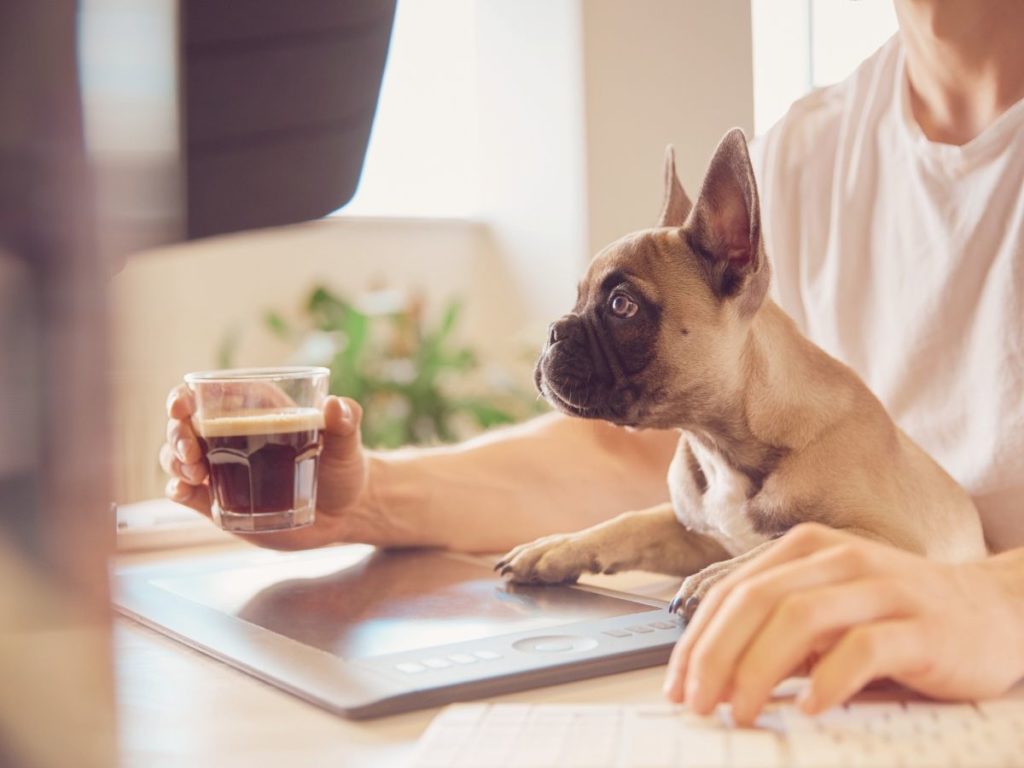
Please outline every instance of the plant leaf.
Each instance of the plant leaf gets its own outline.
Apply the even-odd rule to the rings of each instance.
[[[269,310],[264,317],[265,324],[270,332],[277,337],[285,340],[289,340],[295,335],[293,330],[286,320],[277,312],[273,310]]]

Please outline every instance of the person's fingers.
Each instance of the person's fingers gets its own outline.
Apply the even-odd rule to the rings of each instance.
[[[181,462],[175,452],[168,443],[164,443],[161,447],[159,455],[160,466],[167,474],[193,485],[197,485],[205,481],[208,471],[205,462],[185,463]]]
[[[686,642],[685,629],[683,636],[676,642],[667,665],[662,691],[664,696],[674,703],[681,703],[683,696],[683,689],[686,665],[689,653],[689,646]]]
[[[693,646],[687,668],[685,695],[688,704],[698,713],[709,713],[722,699],[722,694],[741,656],[782,600],[793,594],[854,578],[866,572],[869,557],[858,542],[831,547],[757,573],[735,587],[721,602],[717,611]]]
[[[808,686],[798,699],[799,707],[808,714],[817,714],[845,701],[863,688],[874,679],[885,677],[912,677],[925,674],[932,665],[929,650],[929,640],[924,625],[920,622],[906,619],[885,621],[858,626],[847,632],[831,651],[824,655],[813,671]]]
[[[776,685],[799,669],[824,642],[832,643],[837,632],[867,622],[906,616],[912,609],[914,598],[896,580],[889,578],[869,578],[800,592],[783,598],[739,659],[731,678],[734,693],[731,698],[733,717],[739,725],[751,725],[770,697]]]
[[[166,404],[168,418],[182,420],[188,419],[195,411],[195,405],[194,396],[190,389],[184,384],[180,384],[170,391]]]
[[[361,445],[361,437],[360,428],[363,411],[357,402],[349,398],[331,396],[326,399],[323,407],[324,423],[324,448],[321,460],[328,463],[349,461],[357,455]]]
[[[167,484],[165,490],[167,497],[176,502],[189,507],[208,517],[212,516],[209,486],[205,484],[194,485],[177,478],[172,478]]]
[[[183,477],[181,470],[181,464],[168,442],[161,445],[159,453],[159,462],[161,467],[165,473],[174,477],[179,478]]]
[[[173,449],[176,456],[185,464],[192,464],[200,462],[203,457],[201,447],[190,420],[169,419],[167,423],[166,436],[166,441]]]
[[[695,614],[689,623],[684,637],[688,651],[692,648],[731,591],[750,577],[782,563],[791,561],[833,545],[841,535],[835,530],[816,523],[805,523],[795,527],[759,556],[744,564],[728,575],[715,585],[701,601]]]

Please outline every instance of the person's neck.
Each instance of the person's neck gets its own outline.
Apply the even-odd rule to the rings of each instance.
[[[896,0],[896,10],[904,47],[912,113],[926,137],[933,142],[961,145],[975,138],[1024,95],[1024,3],[1019,0]]]

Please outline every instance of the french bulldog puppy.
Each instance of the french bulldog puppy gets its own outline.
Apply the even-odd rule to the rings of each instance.
[[[535,373],[538,390],[558,411],[635,428],[677,429],[681,438],[667,476],[671,503],[625,514],[580,532],[549,536],[513,549],[495,567],[515,582],[573,582],[583,573],[641,569],[686,577],[671,608],[689,617],[706,591],[729,571],[759,553],[798,522],[817,521],[947,562],[978,558],[986,553],[979,517],[971,499],[945,471],[895,425],[882,406],[853,371],[810,342],[767,294],[771,269],[764,248],[755,179],[742,132],[735,128],[725,136],[713,156],[696,203],[692,205],[677,178],[671,147],[665,163],[666,195],[658,227],[630,234],[597,253],[580,285],[575,308],[552,325]]]

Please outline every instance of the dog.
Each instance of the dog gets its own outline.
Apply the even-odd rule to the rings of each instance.
[[[503,577],[518,582],[573,583],[582,573],[642,569],[686,578],[670,608],[689,618],[706,592],[727,573],[765,550],[796,523],[814,521],[943,561],[965,561],[987,554],[979,516],[968,494],[894,423],[857,374],[804,337],[792,321],[768,296],[770,265],[765,251],[755,179],[742,130],[727,132],[713,155],[696,202],[692,204],[678,180],[671,146],[665,156],[665,199],[657,227],[627,235],[596,254],[580,284],[574,309],[552,324],[534,373],[542,397],[563,413],[631,428],[675,429],[681,436],[667,475],[670,503],[624,514],[580,532],[551,535],[513,549],[495,565]]]

